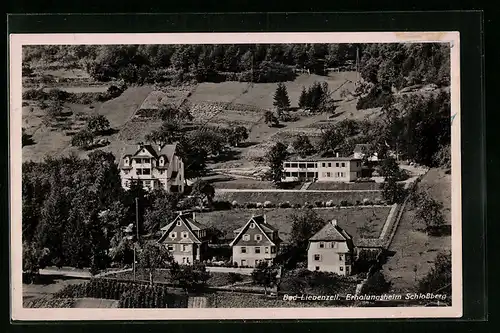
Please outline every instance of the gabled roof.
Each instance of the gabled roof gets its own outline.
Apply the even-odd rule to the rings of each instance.
[[[138,152],[144,148],[155,158],[157,158],[160,156],[166,156],[168,163],[172,160],[174,155],[176,151],[177,143],[168,144],[161,147],[148,144],[129,145],[125,146],[122,150],[122,155],[120,161],[120,167],[124,167],[122,161],[125,156],[138,157],[149,157],[145,156],[138,155]]]
[[[335,223],[337,222],[329,222],[319,231],[313,236],[308,241],[345,241],[352,240],[352,236],[351,236],[344,230]]]
[[[178,220],[182,221],[190,233],[193,240],[197,243],[202,243],[198,238],[194,232],[195,231],[206,229],[206,227],[194,220],[191,213],[186,214],[181,212],[174,220],[159,230],[164,231],[158,242],[162,242],[167,236],[171,230],[175,227]]]
[[[267,233],[270,232],[277,231],[277,229],[267,223],[265,217],[261,215],[257,215],[259,216],[252,216],[244,226],[234,230],[234,233],[238,233],[237,235],[229,245],[232,246],[242,237],[244,231],[248,229],[250,224],[254,223],[257,227],[264,235],[267,239],[272,245],[275,245],[274,241],[268,237]]]

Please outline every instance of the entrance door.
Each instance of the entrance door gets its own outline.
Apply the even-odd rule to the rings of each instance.
[[[247,265],[246,260],[241,260],[241,266],[246,266]]]

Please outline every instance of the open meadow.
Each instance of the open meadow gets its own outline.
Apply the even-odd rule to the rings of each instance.
[[[212,226],[222,231],[227,237],[233,237],[233,231],[242,226],[251,218],[253,214],[265,214],[268,223],[273,226],[279,229],[279,235],[285,241],[289,241],[292,227],[292,215],[301,213],[301,209],[285,208],[276,208],[272,209],[235,209],[224,211],[216,211],[197,214],[197,218],[203,225]],[[389,213],[391,207],[351,207],[342,209],[332,208],[314,209],[314,212],[326,222],[337,219],[339,225],[352,235],[354,239],[361,238],[378,238]]]

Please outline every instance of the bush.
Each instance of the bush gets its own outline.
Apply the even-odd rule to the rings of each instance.
[[[281,202],[279,205],[280,208],[291,208],[291,205],[289,201],[285,201],[287,202]]]
[[[321,201],[316,201],[315,203],[316,207],[324,207],[325,205],[325,203]]]
[[[389,88],[383,88],[379,86],[374,86],[366,96],[360,98],[357,103],[356,108],[358,110],[381,107],[392,103],[394,99],[392,93]]]
[[[234,206],[228,201],[215,201],[214,203],[213,201],[213,206],[214,210],[229,210]]]
[[[301,204],[297,203],[295,203],[294,205],[293,203],[293,208],[299,209],[300,207],[301,209]]]
[[[347,206],[350,204],[345,200],[341,200],[340,202],[340,206],[343,207]]]
[[[363,203],[359,200],[356,200],[356,201],[355,205],[358,206],[359,206]]]
[[[231,204],[233,208],[235,208],[239,207],[239,205],[237,201],[235,199]]]
[[[257,202],[256,204],[256,208],[262,208],[263,206],[264,205],[260,202]]]
[[[333,201],[331,200],[330,200],[326,202],[325,205],[327,207],[333,207],[334,205]]]
[[[246,204],[246,208],[249,209],[257,208],[257,204],[252,202],[250,202]]]
[[[274,206],[271,201],[265,201],[263,205],[265,209],[266,208],[273,208]]]
[[[374,204],[367,198],[364,198],[363,201],[363,205],[370,205]]]

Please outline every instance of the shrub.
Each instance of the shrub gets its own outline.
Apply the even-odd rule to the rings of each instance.
[[[263,205],[265,208],[273,208],[274,206],[271,201],[265,201]]]
[[[363,203],[359,200],[356,200],[356,201],[355,205],[358,206],[359,206]]]
[[[330,200],[326,202],[325,205],[326,207],[330,207],[334,206],[333,202],[334,201]]]
[[[231,203],[228,201],[217,201],[213,202],[213,208],[216,210],[229,210],[233,207]]]
[[[348,206],[348,202],[345,200],[341,200],[340,202],[340,206],[344,207],[347,206]]]
[[[233,205],[231,206],[235,208],[239,207],[239,205],[237,201],[235,199],[234,201],[232,201],[231,205]]]
[[[295,203],[294,205],[293,203],[293,208],[297,208],[295,209],[301,208],[301,204],[297,203]]]
[[[264,205],[260,202],[257,202],[256,204],[256,208],[262,208],[263,206]]]
[[[281,202],[279,205],[280,208],[290,208],[291,206],[290,202],[288,201],[284,202]]]
[[[257,208],[257,204],[252,202],[250,202],[246,204],[246,208],[248,209]]]
[[[392,103],[394,99],[392,93],[390,89],[379,87],[381,86],[374,86],[366,96],[360,98],[357,103],[356,108],[358,110],[366,109],[371,108],[383,107],[385,105]]]
[[[368,198],[364,198],[363,201],[363,205],[371,205],[372,203]]]
[[[315,203],[316,207],[323,207],[325,206],[324,202],[320,201],[316,201]]]

